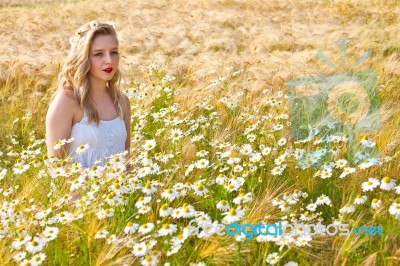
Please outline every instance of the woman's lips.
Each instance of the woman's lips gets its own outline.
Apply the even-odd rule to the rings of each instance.
[[[111,73],[113,69],[114,68],[107,68],[103,70],[103,71],[107,73]]]

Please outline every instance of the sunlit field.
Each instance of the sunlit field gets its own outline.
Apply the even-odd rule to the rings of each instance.
[[[0,258],[0,265],[362,265],[400,265],[400,92],[400,36],[400,1],[296,1],[70,1],[0,0]],[[45,143],[45,118],[49,101],[57,86],[57,77],[62,61],[69,49],[69,39],[78,27],[91,20],[115,23],[120,43],[120,67],[124,77],[121,88],[131,100],[131,153],[128,158],[122,154],[114,155],[106,165],[84,170],[68,159],[48,158]],[[206,224],[235,224],[312,224],[333,225],[327,234],[314,234],[287,227],[281,235],[261,235],[247,230],[235,235],[207,234]],[[342,225],[348,225],[348,234],[331,233]],[[71,139],[56,144],[61,150]],[[199,229],[190,231],[189,223]]]

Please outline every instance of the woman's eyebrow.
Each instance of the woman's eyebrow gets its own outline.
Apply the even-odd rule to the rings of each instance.
[[[95,51],[93,52],[98,51],[102,51],[106,49],[97,49],[92,51]],[[110,50],[118,49],[118,47],[115,47]]]

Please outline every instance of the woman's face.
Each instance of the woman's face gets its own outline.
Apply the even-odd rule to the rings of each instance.
[[[90,68],[89,72],[90,78],[97,82],[102,81],[107,82],[112,79],[118,68],[119,60],[118,45],[117,41],[115,37],[111,35],[97,35],[93,40],[90,46],[89,57],[90,64]]]

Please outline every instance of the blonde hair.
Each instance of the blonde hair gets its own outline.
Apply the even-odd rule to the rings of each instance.
[[[88,117],[89,122],[93,121],[98,125],[100,121],[98,113],[94,107],[94,101],[90,94],[90,86],[88,76],[90,68],[89,53],[91,43],[96,36],[103,35],[110,35],[114,36],[118,44],[119,44],[116,32],[113,25],[104,23],[100,23],[96,21],[90,21],[79,28],[74,37],[70,38],[71,49],[64,61],[60,72],[58,76],[58,87],[56,93],[63,90],[73,90],[75,99]],[[118,68],[112,79],[107,84],[107,91],[110,95],[113,101],[115,107],[119,115],[122,116],[121,109],[120,110],[119,105],[121,94],[119,89],[121,78],[121,73]]]

